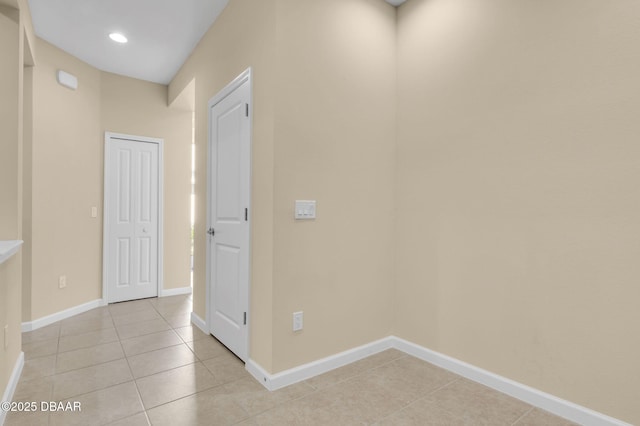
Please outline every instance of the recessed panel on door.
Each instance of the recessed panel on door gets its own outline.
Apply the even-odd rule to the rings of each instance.
[[[244,103],[237,103],[217,118],[217,139],[218,143],[216,151],[217,167],[216,191],[217,197],[217,220],[240,221],[244,205],[242,201],[242,180],[241,176],[242,170],[241,164],[242,160],[241,152],[242,146],[241,140],[243,122],[247,120],[244,116]]]
[[[216,269],[215,274],[216,284],[214,296],[216,300],[216,314],[225,321],[229,322],[232,326],[239,327],[241,320],[238,307],[238,288],[237,284],[240,278],[239,274],[240,262],[240,248],[220,244],[216,244],[216,257],[215,261]]]

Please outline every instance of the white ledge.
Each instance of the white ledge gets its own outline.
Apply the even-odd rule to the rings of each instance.
[[[20,247],[24,242],[20,240],[0,240],[0,265],[6,261],[18,251]]]

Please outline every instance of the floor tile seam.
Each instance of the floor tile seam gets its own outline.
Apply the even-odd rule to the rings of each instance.
[[[172,370],[177,368],[184,367],[190,365],[195,364],[199,361],[192,361],[194,362],[189,362],[185,364],[179,365],[175,367],[172,367],[166,370],[157,371],[150,374],[147,374],[137,377],[134,374],[134,380],[142,379],[148,377],[152,376],[156,374],[161,373]]]
[[[124,382],[109,385],[99,389],[96,389],[76,395],[60,399],[59,401],[54,401],[57,402],[72,401],[76,401],[82,397],[95,393],[102,392],[112,388],[130,383],[135,381],[131,379]]]
[[[88,350],[109,345],[112,345],[116,343],[120,343],[120,340],[113,340],[115,341],[92,345],[82,348],[74,349],[74,350],[56,353],[56,356],[68,354],[72,352],[80,351],[84,350]],[[116,358],[111,360],[112,361],[121,358]],[[124,351],[122,351],[123,353],[123,357],[124,355]],[[57,367],[57,363],[56,361],[56,365]],[[121,344],[120,347],[122,348]],[[102,362],[98,363],[101,364]],[[80,367],[83,368],[85,367]]]
[[[150,375],[143,376],[136,378],[134,375],[134,379],[137,383],[138,380],[145,379],[152,377],[156,375],[165,373],[185,367],[190,365],[201,364],[206,370],[206,366],[200,361],[195,362],[187,364],[170,368],[166,370],[164,370],[154,373]],[[213,375],[213,373],[212,373],[207,369],[208,372]],[[211,387],[217,387],[218,385]],[[219,384],[222,385],[224,384]]]
[[[126,352],[125,354],[125,358],[133,358],[142,355],[150,354],[154,352],[157,352],[171,348],[183,345],[192,353],[195,355],[193,356],[197,358],[197,357],[193,351],[191,349],[186,343],[179,343],[175,345],[166,346],[168,347],[159,348],[146,352],[129,356],[126,355]],[[122,348],[122,341],[118,341],[121,345]],[[124,354],[124,350],[123,348],[123,352]]]
[[[216,378],[218,378],[214,371],[211,370],[205,363],[205,361],[200,361],[209,372],[211,374]],[[232,383],[238,380],[240,380],[243,378],[238,378],[225,383],[222,384]],[[214,359],[213,357],[212,359]]]
[[[142,401],[145,410],[150,410],[179,400],[193,396],[197,394],[206,392],[216,388],[221,387],[228,383],[218,383],[218,384],[205,388],[207,389],[202,389],[196,392],[190,393],[163,403],[161,404],[155,405],[151,407],[144,406],[144,401]],[[146,376],[141,379],[147,378],[153,376]],[[137,387],[137,380],[140,379],[135,379]],[[160,374],[165,372],[155,373]],[[179,366],[175,368],[180,368]],[[169,371],[171,370],[166,370]]]
[[[109,313],[112,317],[116,316],[122,316],[134,314],[141,312],[152,310],[157,311],[155,307],[151,304],[149,304],[150,308],[144,307],[139,309],[131,310],[130,311],[124,310],[120,313],[116,313],[115,316],[111,309],[109,309]],[[118,306],[116,305],[109,305],[112,306]]]
[[[223,356],[228,355],[224,352],[220,353],[220,354],[209,358],[201,359],[198,357],[194,350],[190,348],[187,342],[183,343],[193,352],[195,357],[197,358],[202,362],[208,361],[219,358]],[[230,352],[226,347],[223,349]],[[231,353],[231,355],[235,356],[235,354]],[[190,342],[188,343],[193,343],[194,342]]]
[[[52,340],[55,338],[60,338],[60,322],[55,322],[57,323],[51,324],[48,327],[55,325],[59,326],[58,327],[58,330],[57,337],[51,337],[40,339],[35,340],[28,342],[27,343],[27,344],[32,343],[39,342],[47,340]],[[23,339],[27,334],[27,336],[31,334],[31,333],[35,333],[40,330],[31,330],[33,331],[23,332],[21,334],[21,339]]]
[[[143,337],[141,336],[146,336],[164,331],[168,331],[168,329],[160,330],[156,330],[149,332],[145,332],[145,333],[129,337],[127,337],[123,339],[120,334],[116,326],[116,331],[119,337],[120,342],[121,341],[124,340],[128,340],[134,338]],[[167,324],[170,328],[170,326],[167,322]],[[151,320],[154,321],[156,320]]]
[[[174,333],[180,337],[176,331],[172,329],[168,330],[162,330],[156,331],[146,334],[138,336],[125,338],[126,339],[119,339],[119,340],[123,341],[134,340],[132,339],[137,339],[144,336],[149,336],[153,334],[156,334],[165,333],[169,331],[174,331]]]
[[[165,316],[175,316],[185,314],[190,314],[192,310],[186,311],[183,309],[177,309],[172,311],[160,312],[162,311],[156,309],[156,312],[160,315],[164,317]]]
[[[400,356],[399,357],[389,361],[387,361],[381,364],[369,368],[363,371],[373,371],[379,369],[383,367],[391,364],[401,359],[408,357],[408,355],[406,354],[404,354]]]
[[[431,396],[437,392],[452,385],[457,382],[461,382],[465,380],[470,380],[463,377],[458,377],[458,378],[439,387],[429,392],[421,399],[434,404],[439,408],[457,416],[461,414],[448,408],[440,402],[427,400]],[[529,407],[526,412],[517,418],[514,423],[508,423],[513,426],[519,421],[527,414],[535,408],[532,406],[508,395],[494,389],[488,388],[492,391],[496,392],[500,395],[505,396],[524,403]],[[472,381],[471,381],[473,383],[477,383]]]
[[[117,329],[114,324],[114,326],[110,327],[106,327],[88,330],[84,330],[80,332],[76,332],[68,334],[62,335],[61,334],[60,338],[74,337],[75,336],[92,333],[95,332],[106,330],[113,328],[117,330]]]
[[[89,365],[60,372],[57,372],[50,376],[46,376],[52,378],[56,376],[61,376],[59,375],[67,374],[72,372],[76,372],[82,370],[96,367],[103,366],[107,364],[115,362],[120,361],[126,358],[126,357],[122,356],[124,357],[99,362],[95,364]]]
[[[168,324],[165,319],[161,317],[154,319],[141,321],[128,324],[124,324],[115,326],[116,330],[119,332],[118,328],[124,328],[133,326],[146,323],[157,322],[161,321],[165,324],[170,328],[172,327]],[[161,329],[159,330],[155,330],[138,335],[135,335],[131,337],[127,337],[120,340],[126,340],[132,338],[139,337],[143,335],[153,334],[158,332],[167,331],[167,329]]]
[[[136,380],[132,376],[124,381],[118,383],[114,383],[107,386],[102,387],[85,392],[56,399],[59,401],[63,401],[70,400],[73,398],[78,398],[85,395],[96,392],[108,389],[117,386],[129,383]],[[52,386],[51,397],[50,399],[54,401],[53,396],[55,384]]]
[[[193,397],[199,394],[202,394],[216,388],[225,386],[226,385],[242,379],[236,379],[236,380],[220,384],[208,389],[197,392],[190,395],[183,396],[174,400],[170,401],[164,403],[154,407],[146,410],[147,412],[153,410],[157,409],[166,405],[175,403],[184,399]],[[252,417],[245,409],[234,401],[230,401],[247,415],[236,423],[244,421]],[[150,419],[149,417],[149,422],[152,423]]]
[[[286,404],[295,403],[313,394],[319,392],[310,385],[305,383],[305,381],[301,381],[286,386],[292,386],[304,384],[311,388],[311,392],[306,394],[277,403],[272,407],[266,409],[257,413],[250,415],[249,418],[253,418],[273,410]],[[241,380],[243,380],[246,378],[241,378],[228,382],[222,385],[222,386],[234,383]],[[232,424],[236,424],[248,420],[246,418]],[[272,391],[268,390],[266,391],[270,393],[276,392],[279,390]]]
[[[312,394],[317,392],[318,391],[314,390],[313,391],[309,393],[296,398],[294,398],[284,401],[275,404],[274,406],[254,414],[249,417],[256,417],[283,406],[286,404],[293,404],[298,402],[308,396],[312,395]],[[248,419],[244,419],[240,421],[244,421]]]
[[[127,358],[125,354],[125,362],[126,362],[129,369],[129,372],[135,387],[139,402],[143,412],[146,412],[146,410],[142,396],[138,387],[138,386],[135,375],[132,368],[131,367],[128,357]],[[123,342],[119,341],[121,348],[124,354],[124,348],[122,347],[122,343]],[[138,414],[139,412],[132,414],[131,416]]]
[[[455,378],[431,390],[426,393],[425,394],[423,398],[426,398],[443,389],[446,388],[463,379],[462,377],[455,377]]]
[[[79,350],[88,349],[94,347],[110,344],[121,340],[116,335],[116,338],[113,340],[105,342],[101,342],[92,344],[88,344],[87,346],[80,347],[68,350],[66,350],[60,351],[59,348],[57,354],[62,354]]]
[[[184,344],[186,344],[182,342],[180,343],[172,344],[170,345],[155,349],[130,355],[127,355],[125,351],[125,355],[127,358],[150,353],[156,351],[163,350],[161,349],[166,349],[172,347],[179,346]]]
[[[446,412],[455,416],[458,416],[458,414],[436,402],[428,399],[430,395],[438,391],[459,380],[460,379],[456,379],[452,381],[428,392],[420,397],[408,403],[400,409],[390,414],[384,418],[377,421],[377,423],[381,422],[387,418],[407,409],[422,402],[435,405],[440,409]]]
[[[58,352],[41,355],[35,356],[32,357],[32,356],[27,355],[27,353],[23,351],[25,354],[24,362],[29,361],[36,360],[44,358],[50,357],[57,354]]]
[[[127,419],[138,415],[139,414],[144,414],[150,426],[151,423],[146,412],[146,410],[142,410],[144,411],[137,412],[133,414],[127,416],[123,418],[117,419],[103,425],[104,426],[109,426],[117,423],[125,419]]]
[[[513,422],[510,426],[514,426],[524,418],[530,414],[535,408],[534,406],[530,406],[530,408]]]
[[[124,326],[131,325],[146,321],[152,321],[161,319],[165,319],[161,316],[157,316],[159,317],[149,319],[141,320],[135,320],[130,322],[120,323],[117,324],[114,322],[115,327],[120,326]]]
[[[136,324],[141,324],[147,322],[156,321],[160,319],[164,320],[165,319],[161,317],[163,316],[159,314],[158,315],[159,318],[153,318],[144,320],[140,320],[136,321],[126,324],[118,324],[119,328],[120,327],[127,325]]]
[[[118,339],[110,341],[96,344],[80,347],[73,349],[61,351],[57,352],[57,354],[65,354],[79,350],[89,349],[95,347],[108,344],[115,343],[119,341]]]
[[[347,377],[340,379],[334,383],[328,385],[323,387],[318,388],[308,383],[308,381],[321,376],[325,374],[331,373],[339,368],[346,367],[352,364],[346,364],[346,365],[326,372],[320,375],[312,377],[303,381],[305,383],[312,387],[315,391],[326,390],[334,387],[338,385],[354,379],[361,375],[370,370],[364,370],[356,373]]]

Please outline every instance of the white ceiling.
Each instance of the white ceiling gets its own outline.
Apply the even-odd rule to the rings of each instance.
[[[63,50],[101,70],[158,83],[168,84],[208,29],[227,4],[229,0],[29,0],[35,31],[37,35]],[[111,41],[107,35],[112,32],[121,32],[130,40],[124,45]]]
[[[29,0],[35,31],[38,36],[61,49],[101,70],[167,85],[172,79],[205,33],[230,0]],[[130,41],[125,45],[112,42],[107,36],[112,32],[122,32]],[[396,7],[406,0],[385,0]]]

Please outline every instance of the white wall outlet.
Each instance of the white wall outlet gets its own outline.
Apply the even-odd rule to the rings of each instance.
[[[61,275],[59,278],[59,287],[60,289],[65,288],[67,284],[66,279],[66,275]]]
[[[10,326],[6,325],[4,327],[4,348],[7,349],[9,345],[9,327]]]
[[[294,312],[293,315],[293,331],[299,331],[303,329],[303,313],[304,312],[300,311],[298,312]]]
[[[91,207],[91,217],[93,218],[97,218],[97,207],[93,206],[95,207]]]

